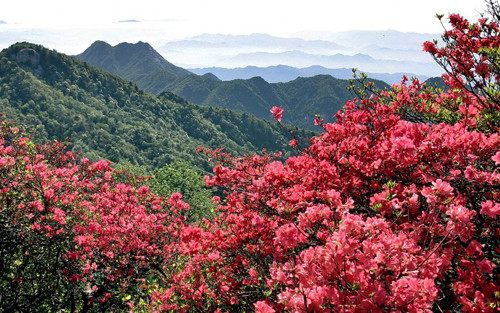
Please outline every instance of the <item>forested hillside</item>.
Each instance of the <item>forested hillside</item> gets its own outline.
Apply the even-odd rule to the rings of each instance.
[[[28,43],[18,43],[0,52],[0,110],[16,120],[36,128],[35,132],[38,139],[57,139],[62,141],[71,138],[71,148],[93,159],[106,158],[114,162],[126,161],[133,164],[158,167],[176,160],[188,160],[200,168],[207,169],[205,157],[195,153],[196,147],[224,147],[230,151],[244,153],[263,149],[282,150],[290,139],[277,125],[262,121],[248,115],[240,114],[231,111],[197,106],[168,93],[158,97],[140,89],[132,83],[68,56],[47,49],[41,46]]]
[[[152,93],[158,94],[164,91],[170,91],[194,103],[215,107],[221,107],[248,113],[263,119],[270,119],[269,110],[272,106],[278,105],[286,109],[288,113],[283,121],[299,127],[318,131],[313,122],[316,114],[320,114],[327,121],[333,121],[333,116],[353,95],[346,90],[350,84],[348,80],[337,79],[329,75],[318,75],[313,77],[301,78],[285,83],[269,83],[260,77],[222,81],[215,76],[206,74],[202,76],[193,74],[171,64],[158,54],[150,45],[140,42],[135,44],[123,43],[113,47],[103,42],[96,42],[76,58],[135,82],[140,87]],[[388,87],[386,82],[375,80],[377,87],[382,88]]]
[[[303,118],[317,113],[317,102],[327,106],[338,98],[324,96],[338,82],[323,76],[272,86],[260,78],[223,83],[213,77],[189,75],[181,79],[200,96],[217,97],[220,106],[235,104],[254,113],[274,116],[273,126],[246,113],[193,104],[174,93],[163,92],[156,96],[119,77],[65,55],[28,43],[18,43],[0,53],[0,109],[10,117],[0,116],[0,312],[29,312],[100,313],[105,312],[254,313],[499,313],[500,303],[500,28],[500,6],[496,0],[486,0],[487,9],[475,23],[457,14],[436,16],[449,26],[439,41],[424,41],[423,47],[443,69],[442,78],[424,82],[402,78],[401,83],[379,91],[361,75],[361,87],[352,89],[357,96],[346,102],[332,123],[314,120],[322,130],[320,134],[296,130],[297,135],[310,136],[306,148],[303,140],[290,139],[280,127],[286,117]],[[143,177],[119,170],[101,156],[147,174],[149,168],[156,168],[153,177]],[[206,155],[197,155],[195,146],[226,147],[235,155],[220,149],[201,149]],[[212,159],[212,174],[202,173],[206,157]],[[64,140],[71,135],[73,153],[63,143],[46,139]],[[285,155],[259,152],[260,148],[285,151]],[[239,93],[258,105],[236,101]],[[187,83],[190,79],[201,80],[201,88]]]

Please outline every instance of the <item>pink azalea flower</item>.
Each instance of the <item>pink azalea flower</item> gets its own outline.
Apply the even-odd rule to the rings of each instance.
[[[270,111],[273,115],[276,120],[280,122],[281,121],[284,110],[281,107],[273,106],[271,110]]]

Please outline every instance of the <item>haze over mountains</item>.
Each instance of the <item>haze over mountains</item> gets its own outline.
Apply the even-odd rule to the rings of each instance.
[[[194,103],[215,107],[221,107],[251,114],[262,119],[272,119],[269,111],[272,106],[282,106],[287,113],[284,117],[284,121],[302,128],[315,129],[313,125],[314,115],[319,114],[324,117],[326,121],[331,121],[335,113],[353,96],[347,89],[349,81],[335,78],[329,75],[319,75],[308,78],[298,78],[286,83],[269,83],[261,77],[253,77],[249,79],[238,79],[227,81],[222,81],[209,72],[201,76],[173,65],[159,55],[149,44],[141,42],[134,44],[122,43],[113,47],[103,42],[98,41],[93,44],[81,54],[75,57],[104,70],[112,72],[132,81],[145,90],[157,94],[166,91],[172,92]],[[383,81],[377,81],[377,85],[381,88],[388,86]]]
[[[437,76],[441,75],[441,70],[427,53],[422,52],[422,43],[427,40],[440,39],[438,34],[405,33],[391,30],[385,31],[363,31],[298,33],[296,38],[284,38],[262,34],[240,35],[204,34],[181,40],[156,45],[159,52],[170,61],[185,68],[205,68],[209,67],[226,68],[243,68],[249,66],[265,67],[283,65],[300,68],[312,66],[320,66],[331,69],[356,67],[365,72],[380,73],[413,73],[414,75]],[[308,40],[300,37],[314,38]]]
[[[216,67],[188,69],[188,70],[199,75],[210,73],[222,80],[247,79],[257,76],[259,76],[271,83],[286,82],[293,80],[299,77],[311,77],[317,75],[330,75],[336,78],[343,79],[351,79],[353,75],[352,68],[341,68],[331,69],[320,66],[312,66],[304,68],[300,68],[283,65],[264,67],[249,66],[242,68],[222,68]],[[383,81],[388,84],[399,83],[404,74],[410,77],[416,77],[423,81],[427,80],[430,77],[423,75],[416,75],[412,73],[403,72],[399,73],[378,73],[364,72],[371,78]]]
[[[423,78],[428,77],[439,76],[443,73],[440,68],[427,53],[422,52],[422,43],[427,40],[440,39],[440,34],[402,32],[393,30],[374,31],[312,32],[298,32],[288,37],[283,37],[261,33],[238,34],[210,33],[187,37],[173,37],[168,34],[174,30],[170,29],[150,34],[145,27],[158,25],[138,19],[118,19],[113,22],[114,27],[127,27],[126,32],[120,33],[104,29],[101,38],[114,45],[124,41],[128,42],[147,41],[169,62],[186,69],[201,69],[214,67],[224,69],[244,68],[249,66],[262,67],[269,67],[281,65],[298,68],[306,68],[312,66],[320,66],[328,69],[357,68],[361,71],[379,74],[395,74],[404,73]],[[9,24],[0,28],[0,47],[6,47],[15,42],[22,40],[50,45],[61,51],[71,50],[73,54],[79,53],[97,38],[83,29],[75,39],[63,30],[43,30],[17,28]],[[248,78],[248,76],[238,76],[241,71],[236,71],[230,78]],[[59,49],[57,45],[62,38],[69,42]],[[314,74],[329,74],[326,70]],[[391,83],[398,80],[391,79],[385,81]],[[270,80],[271,83],[279,80]],[[87,43],[84,47],[81,43]]]

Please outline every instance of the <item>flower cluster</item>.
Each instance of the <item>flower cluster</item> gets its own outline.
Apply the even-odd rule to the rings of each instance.
[[[182,241],[187,263],[166,291],[167,297],[157,296],[157,308],[188,310],[193,307],[207,311],[306,312],[428,312],[433,311],[496,312],[500,303],[499,271],[496,265],[500,252],[499,241],[500,187],[498,118],[488,110],[498,110],[498,103],[485,95],[456,82],[463,75],[470,78],[472,74],[450,60],[451,70],[444,80],[451,88],[447,90],[429,88],[417,80],[408,83],[406,79],[388,90],[348,102],[332,124],[322,124],[324,133],[311,139],[311,145],[299,155],[282,161],[271,155],[232,157],[214,150],[211,156],[217,162],[213,176],[205,178],[209,186],[217,186],[225,191],[225,200],[219,204],[219,217],[190,229]],[[464,35],[468,40],[454,39],[455,49],[439,50],[431,42],[424,45],[427,50],[446,58],[453,58],[450,54],[469,49],[468,43],[472,36]],[[483,43],[495,48],[499,45],[496,23],[479,22],[489,30]],[[476,29],[455,15],[451,15],[455,33]],[[495,66],[483,67],[472,59],[466,62],[487,79]],[[283,109],[275,107],[270,111],[278,121],[282,119]]]
[[[450,87],[472,95],[475,101],[468,101],[460,105],[460,113],[474,116],[482,113],[482,119],[486,120],[487,128],[491,131],[499,132],[500,128],[498,114],[500,107],[500,73],[499,69],[500,61],[498,50],[500,46],[500,29],[498,23],[498,13],[491,19],[483,17],[476,23],[472,23],[458,14],[450,14],[449,19],[452,28],[445,31],[442,40],[446,44],[442,47],[438,47],[436,42],[425,42],[423,46],[424,50],[430,53],[438,63],[445,69],[446,73],[443,77]],[[498,4],[491,9],[498,10]]]
[[[312,140],[312,145],[301,155],[280,162],[269,156],[222,159],[214,170],[215,176],[207,179],[207,183],[226,188],[226,200],[218,207],[222,215],[198,230],[197,234],[188,240],[189,247],[199,245],[189,252],[195,276],[202,278],[206,298],[199,295],[197,305],[208,305],[206,299],[214,299],[213,307],[224,307],[228,310],[253,309],[263,312],[284,311],[298,312],[369,311],[417,312],[458,308],[471,312],[493,312],[498,302],[498,273],[494,264],[498,254],[498,218],[500,175],[495,159],[500,147],[500,136],[471,131],[463,124],[417,124],[402,120],[396,103],[386,104],[374,99],[363,100],[337,114],[337,123],[325,125],[325,132]],[[190,281],[182,281],[181,285],[190,290],[196,286]]]
[[[0,273],[0,307],[9,311],[30,311],[34,300],[41,309],[60,310],[70,307],[85,311],[97,303],[104,308],[109,307],[119,308],[125,305],[119,295],[129,297],[131,301],[140,297],[137,290],[148,277],[156,277],[163,272],[162,266],[175,256],[173,243],[185,219],[182,212],[189,209],[189,205],[183,202],[180,194],[173,194],[170,199],[161,199],[150,193],[147,186],[121,183],[116,179],[117,175],[105,160],[92,163],[86,158],[79,160],[72,152],[66,152],[63,144],[56,142],[40,145],[34,144],[24,132],[10,122],[2,121],[0,125],[0,220],[2,224],[0,231],[0,250],[2,257]]]
[[[213,199],[218,211],[217,218],[187,224],[183,215],[189,208],[178,192],[165,199],[152,194],[147,186],[120,180],[107,161],[80,160],[58,143],[37,146],[14,125],[4,122],[0,126],[0,253],[0,306],[8,311],[26,311],[31,302],[54,310],[87,312],[96,305],[101,311],[236,312],[485,312],[496,312],[500,307],[499,261],[500,257],[500,138],[497,115],[487,110],[499,108],[496,99],[460,84],[460,76],[485,78],[476,87],[497,79],[492,61],[471,58],[464,52],[460,63],[454,60],[460,51],[471,51],[474,56],[499,46],[498,27],[484,20],[472,25],[458,16],[450,15],[454,30],[447,34],[455,46],[440,49],[428,42],[424,47],[439,58],[449,58],[449,91],[427,88],[417,80],[402,83],[382,92],[348,102],[332,124],[319,123],[325,131],[312,139],[309,147],[283,161],[279,153],[235,157],[220,150],[205,150],[216,163],[212,176],[206,178],[207,186],[217,186],[221,193]],[[479,50],[472,50],[475,31],[482,35]],[[274,106],[271,112],[278,121],[282,119],[283,109]],[[289,144],[299,146],[296,139]]]

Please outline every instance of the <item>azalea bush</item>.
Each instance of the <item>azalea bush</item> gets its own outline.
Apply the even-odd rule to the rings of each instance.
[[[63,310],[85,312],[91,310],[126,309],[130,301],[143,298],[147,291],[141,287],[146,281],[150,284],[164,274],[163,266],[176,255],[169,250],[185,218],[182,212],[190,207],[175,192],[170,199],[159,198],[149,192],[149,188],[132,182],[128,184],[123,183],[105,159],[92,164],[87,158],[79,159],[70,152],[66,152],[63,143],[53,142],[43,145],[35,144],[23,130],[11,122],[3,120],[0,125],[0,236],[0,307],[4,312],[55,311]]]
[[[439,104],[440,109],[459,113],[457,118],[470,118],[472,123],[479,123],[480,130],[488,132],[498,132],[500,128],[500,113],[498,109],[500,102],[500,63],[498,17],[500,10],[497,2],[489,1],[491,19],[484,16],[476,23],[471,23],[466,19],[457,14],[450,14],[449,19],[452,28],[444,33],[441,40],[446,44],[442,47],[437,47],[437,41],[425,42],[423,46],[424,50],[430,53],[436,61],[445,71],[443,78],[448,86],[456,92],[450,95],[460,93],[461,104],[454,98],[450,98],[446,92],[443,98],[433,100]],[[475,119],[476,115],[481,115],[480,119]],[[437,15],[440,20],[444,17]]]
[[[448,86],[447,90],[426,86],[417,80],[404,80],[386,91],[375,91],[370,84],[364,85],[371,91],[369,96],[352,100],[337,114],[335,123],[323,125],[324,133],[311,139],[311,146],[283,162],[278,155],[231,156],[218,150],[208,152],[215,162],[214,176],[206,178],[208,185],[223,189],[226,196],[218,207],[220,214],[215,220],[181,230],[182,253],[186,256],[186,264],[163,289],[153,294],[152,308],[160,310],[198,311],[315,312],[496,312],[500,304],[499,270],[500,156],[498,81],[498,54],[500,42],[497,20],[482,19],[477,23],[470,23],[458,15],[449,15],[452,29],[444,34],[445,47],[438,48],[435,43],[427,42],[423,45],[447,71],[443,78]],[[271,111],[278,122],[286,112],[274,106]]]
[[[309,147],[301,150],[295,137],[289,143],[297,148],[298,154],[283,161],[280,153],[233,156],[220,149],[202,149],[215,164],[212,175],[205,178],[208,187],[218,188],[218,196],[211,198],[218,211],[216,217],[188,222],[190,206],[177,191],[167,197],[157,196],[139,181],[127,179],[112,169],[107,161],[91,162],[73,155],[61,143],[35,144],[17,125],[4,121],[0,126],[0,306],[4,311],[42,311],[238,312],[497,312],[500,307],[500,230],[500,149],[497,59],[500,44],[498,21],[493,17],[472,24],[457,15],[449,16],[453,29],[445,33],[443,48],[429,42],[423,45],[447,70],[443,77],[449,88],[443,90],[405,79],[387,90],[377,91],[368,83],[369,94],[346,103],[331,125],[315,120],[325,130],[318,136],[311,138]],[[274,106],[271,111],[278,123],[286,112]]]

